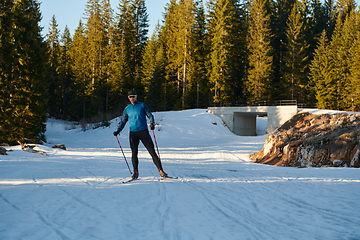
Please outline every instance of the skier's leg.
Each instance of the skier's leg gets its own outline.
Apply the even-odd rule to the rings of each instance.
[[[138,137],[136,132],[131,132],[130,130],[130,138],[129,136],[130,141],[130,145],[132,152],[132,162],[134,170],[135,171],[133,172],[138,171],[138,163],[139,165],[138,157],[138,153],[139,137]]]
[[[162,165],[160,159],[156,153],[155,150],[153,142],[147,129],[143,131],[139,132],[139,135],[140,139],[148,151],[152,158],[154,163],[160,172],[161,169],[162,170],[163,170]]]

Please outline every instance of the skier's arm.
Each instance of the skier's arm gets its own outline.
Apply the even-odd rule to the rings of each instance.
[[[120,121],[118,125],[117,131],[119,132],[122,131],[125,126],[126,122],[127,124],[128,119],[128,115],[126,111],[126,109],[125,109],[122,116]]]
[[[146,115],[149,119],[150,120],[150,124],[155,124],[155,121],[153,116],[149,108],[145,103],[143,107],[143,108]]]

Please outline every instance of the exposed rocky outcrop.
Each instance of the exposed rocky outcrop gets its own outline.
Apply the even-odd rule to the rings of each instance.
[[[334,167],[346,166],[349,167],[360,167],[360,114],[350,114],[346,113],[336,114],[310,114],[306,112],[300,112],[267,137],[264,147],[260,152],[252,154],[251,157],[254,162],[279,166],[308,167],[335,166]]]

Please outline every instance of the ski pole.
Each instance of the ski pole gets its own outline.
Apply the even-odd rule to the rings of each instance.
[[[124,157],[125,161],[130,172],[131,175],[132,173],[129,166],[125,155],[121,146],[120,142],[118,138],[118,136],[116,136],[116,138],[118,142],[120,148]]]
[[[158,154],[160,160],[160,155],[159,151],[158,146],[155,135],[154,130],[152,130],[155,142]]]

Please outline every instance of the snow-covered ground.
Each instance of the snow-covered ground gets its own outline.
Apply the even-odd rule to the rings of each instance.
[[[174,239],[228,239],[302,239],[360,239],[359,225],[360,221],[359,203],[360,199],[360,169],[344,168],[285,168],[254,164],[249,158],[251,153],[259,151],[263,146],[266,135],[255,137],[242,137],[232,134],[223,124],[221,119],[202,110],[188,110],[176,112],[160,112],[154,114],[159,126],[155,132],[164,169],[169,175],[178,176],[177,180],[159,181],[158,173],[147,152],[140,143],[140,180],[124,185],[122,181],[129,178],[130,174],[116,140],[112,133],[116,128],[118,119],[112,120],[110,128],[101,128],[84,132],[79,129],[68,130],[69,126],[64,122],[50,119],[47,125],[47,135],[48,143],[37,148],[46,152],[50,156],[45,156],[22,151],[19,146],[6,147],[14,150],[6,156],[0,156],[0,239],[56,240],[125,239],[165,240]],[[129,163],[131,154],[129,147],[127,125],[119,138]],[[52,149],[51,145],[64,143],[68,150]],[[259,119],[258,126],[263,133],[266,120]]]

